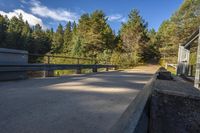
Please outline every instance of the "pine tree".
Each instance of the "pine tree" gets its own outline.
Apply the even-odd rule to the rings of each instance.
[[[6,34],[8,23],[8,19],[5,17],[1,15],[0,16],[0,47],[6,47],[5,38],[6,40]]]
[[[52,48],[52,53],[61,53],[63,49],[64,40],[63,37],[64,32],[63,31],[63,26],[60,24],[59,24],[56,32],[54,33],[52,41],[52,46],[51,50]]]
[[[29,42],[29,52],[31,53],[40,54],[44,54],[48,52],[49,50],[50,52],[50,43],[49,43],[50,41],[46,33],[44,32],[39,24],[37,24],[33,27],[32,40],[30,44]]]
[[[73,39],[74,43],[72,50],[72,55],[76,57],[81,57],[83,53],[83,51],[81,50],[83,50],[81,45],[81,41],[79,37],[78,36],[74,36],[74,41]]]
[[[185,0],[179,9],[167,20],[162,23],[158,31],[158,35],[160,39],[161,49],[160,47],[160,52],[163,53],[162,57],[168,57],[169,61],[172,62],[176,63],[177,59],[177,53],[179,45],[184,43],[193,32],[197,30],[200,24],[200,0]]]
[[[70,21],[69,21],[66,26],[64,33],[64,40],[63,51],[64,53],[69,54],[72,48],[72,28],[71,30],[72,26]]]
[[[31,40],[31,29],[27,21],[26,21],[23,26],[22,32],[21,35],[21,40],[20,41],[24,48],[24,50],[28,50],[28,46]]]
[[[77,37],[78,35],[81,41],[81,45],[83,49],[83,53],[85,53],[85,56],[90,56],[88,57],[96,58],[96,57],[104,52],[104,50],[111,49],[113,48],[113,44],[115,37],[113,32],[109,25],[107,23],[107,19],[105,14],[101,11],[97,10],[90,15],[88,14],[83,14],[80,19],[79,22],[77,29]]]
[[[144,20],[139,14],[139,11],[135,9],[134,10],[133,9],[129,15],[129,18],[127,22],[123,24],[121,30],[120,29],[121,35],[121,37],[123,41],[123,48],[126,52],[127,55],[130,60],[130,64],[132,64],[133,65],[138,63],[139,59],[143,59],[143,50],[146,46],[147,42],[148,44],[149,39],[147,35],[147,24]]]
[[[21,44],[21,36],[24,23],[21,17],[19,20],[17,17],[13,17],[9,22],[7,31],[6,42],[7,48],[23,49],[25,49],[23,44]]]

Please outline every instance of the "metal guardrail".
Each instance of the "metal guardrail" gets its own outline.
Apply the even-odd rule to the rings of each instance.
[[[118,67],[115,65],[92,65],[88,64],[90,65],[78,64],[26,64],[24,65],[0,65],[0,72],[8,72],[25,71],[44,71],[61,70],[74,70],[89,69],[93,69],[93,72],[96,72],[98,68],[105,68],[107,69],[112,68],[116,69]]]
[[[56,58],[70,60],[73,62],[73,61],[77,63],[75,64],[81,64],[81,61],[88,61],[92,64],[97,64],[97,60],[95,59],[89,58],[77,57],[65,56],[59,55],[43,54],[34,54],[28,53],[30,54],[27,54],[29,58],[29,61],[27,62],[32,63],[37,63],[39,62],[35,62],[34,59],[36,59],[40,57],[42,57],[46,58],[46,61],[42,63],[48,64],[52,64],[52,60]]]
[[[29,53],[26,51],[17,50],[0,48],[0,52],[1,56],[0,61],[0,71],[1,75],[0,80],[4,80],[23,79],[27,77],[28,77],[27,72],[31,72],[32,75],[32,71],[44,71],[41,73],[43,77],[54,76],[54,70],[76,70],[76,74],[81,74],[83,68],[84,69],[92,69],[93,72],[97,72],[99,68],[105,68],[107,72],[110,69],[116,69],[117,67],[116,65],[112,65],[107,61],[103,60],[97,61],[97,59],[93,58],[74,57],[58,55],[44,54],[37,54]]]
[[[57,60],[55,59],[60,59],[62,60],[63,58],[64,62],[63,64],[112,64],[113,66],[113,63],[109,61],[109,59],[107,60],[103,59],[89,58],[83,57],[79,57],[65,56],[61,55],[45,54],[34,54],[28,53],[30,54],[27,54],[29,58],[28,62],[32,64],[34,63],[38,63],[41,64],[39,63],[50,64],[58,64],[54,62]],[[36,59],[41,57],[43,57],[42,61],[37,62]]]
[[[53,63],[58,64],[54,62],[58,59],[58,60],[60,59],[65,61],[61,64],[96,64],[98,63],[96,59],[89,58],[77,57],[64,56],[60,55],[43,54],[34,54],[30,53],[28,54],[27,54],[29,58],[28,61],[28,63],[34,64],[37,63],[52,64],[55,64]],[[39,58],[39,62],[38,60]]]

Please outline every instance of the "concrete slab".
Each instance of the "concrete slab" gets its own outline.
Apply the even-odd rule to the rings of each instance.
[[[0,133],[102,133],[107,132],[114,123],[118,120],[120,116],[142,88],[156,70],[156,66],[154,70],[150,66],[151,71],[146,68],[147,71],[142,70],[138,71],[117,71],[93,74],[81,75],[75,75],[60,77],[43,78],[39,79],[33,79],[18,81],[0,82]]]
[[[151,97],[151,104],[150,133],[199,133],[200,131],[200,121],[199,123],[200,117],[200,91],[197,89],[193,87],[193,85],[177,80],[172,81],[164,80],[166,81],[160,80],[156,80],[154,84],[155,86],[154,90]]]

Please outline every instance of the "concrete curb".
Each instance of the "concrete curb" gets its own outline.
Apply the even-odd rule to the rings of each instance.
[[[126,110],[121,116],[118,121],[114,124],[109,133],[190,133],[200,133],[200,91],[195,88],[190,84],[186,83],[176,80],[171,80],[172,78],[171,74],[164,69],[165,68],[160,68],[154,75],[152,78],[144,88],[131,103]]]

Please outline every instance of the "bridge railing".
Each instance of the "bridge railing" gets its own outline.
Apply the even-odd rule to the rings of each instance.
[[[187,77],[191,75],[193,76],[194,74],[194,85],[196,88],[200,88],[200,27],[192,34],[191,35],[185,43],[180,45],[179,47],[178,56],[177,74],[178,75]],[[190,69],[190,55],[192,47],[193,43],[194,45],[195,40],[197,40],[197,44],[196,57],[196,61],[195,70],[193,65]]]
[[[61,64],[65,64],[67,64],[65,63],[70,64],[97,64],[97,60],[93,58],[92,60],[92,58],[88,58],[74,57],[67,56],[61,55],[44,54],[30,54],[29,52],[28,57],[28,62],[32,64],[34,63],[38,63],[51,64],[59,64],[61,63],[58,63],[60,59],[61,62],[66,62]]]
[[[52,71],[55,70],[76,70],[76,74],[80,74],[82,69],[92,69],[93,72],[98,72],[96,71],[100,68],[106,68],[107,72],[111,67],[112,70],[112,68],[116,69],[117,66],[115,65],[111,65],[108,61],[104,60],[98,60],[94,58],[86,58],[74,57],[59,55],[54,55],[48,54],[44,55],[40,54],[28,54],[29,58],[28,62],[31,64],[25,66],[21,66],[21,68],[32,71],[40,71],[38,70],[48,71],[47,73],[48,77],[50,74],[50,72],[52,76]],[[33,58],[40,59],[39,61],[35,60]],[[39,63],[39,64],[34,62],[41,62],[44,64]],[[16,67],[12,67],[15,69],[16,69]],[[38,58],[41,57],[42,59]]]
[[[101,68],[105,68],[107,72],[110,69],[117,69],[117,66],[108,63],[103,61],[99,62],[95,59],[87,58],[67,57],[67,56],[54,55],[46,54],[48,55],[34,54],[30,54],[26,51],[8,49],[0,48],[0,76],[1,74],[0,80],[19,79],[28,77],[27,76],[27,71],[43,71],[43,77],[50,76],[54,76],[54,71],[57,70],[76,70],[76,74],[81,74],[82,70],[85,69],[92,69],[92,72],[96,72]],[[102,64],[97,64],[100,63]]]
[[[107,70],[107,71],[111,68],[117,69],[116,68],[118,67],[115,65],[109,65],[93,64],[25,64],[23,65],[0,65],[0,72],[8,72],[25,71],[45,71],[62,70],[77,70],[77,74],[80,74],[82,69],[91,69],[94,71],[92,72],[97,72],[97,69],[102,68],[106,68]]]

